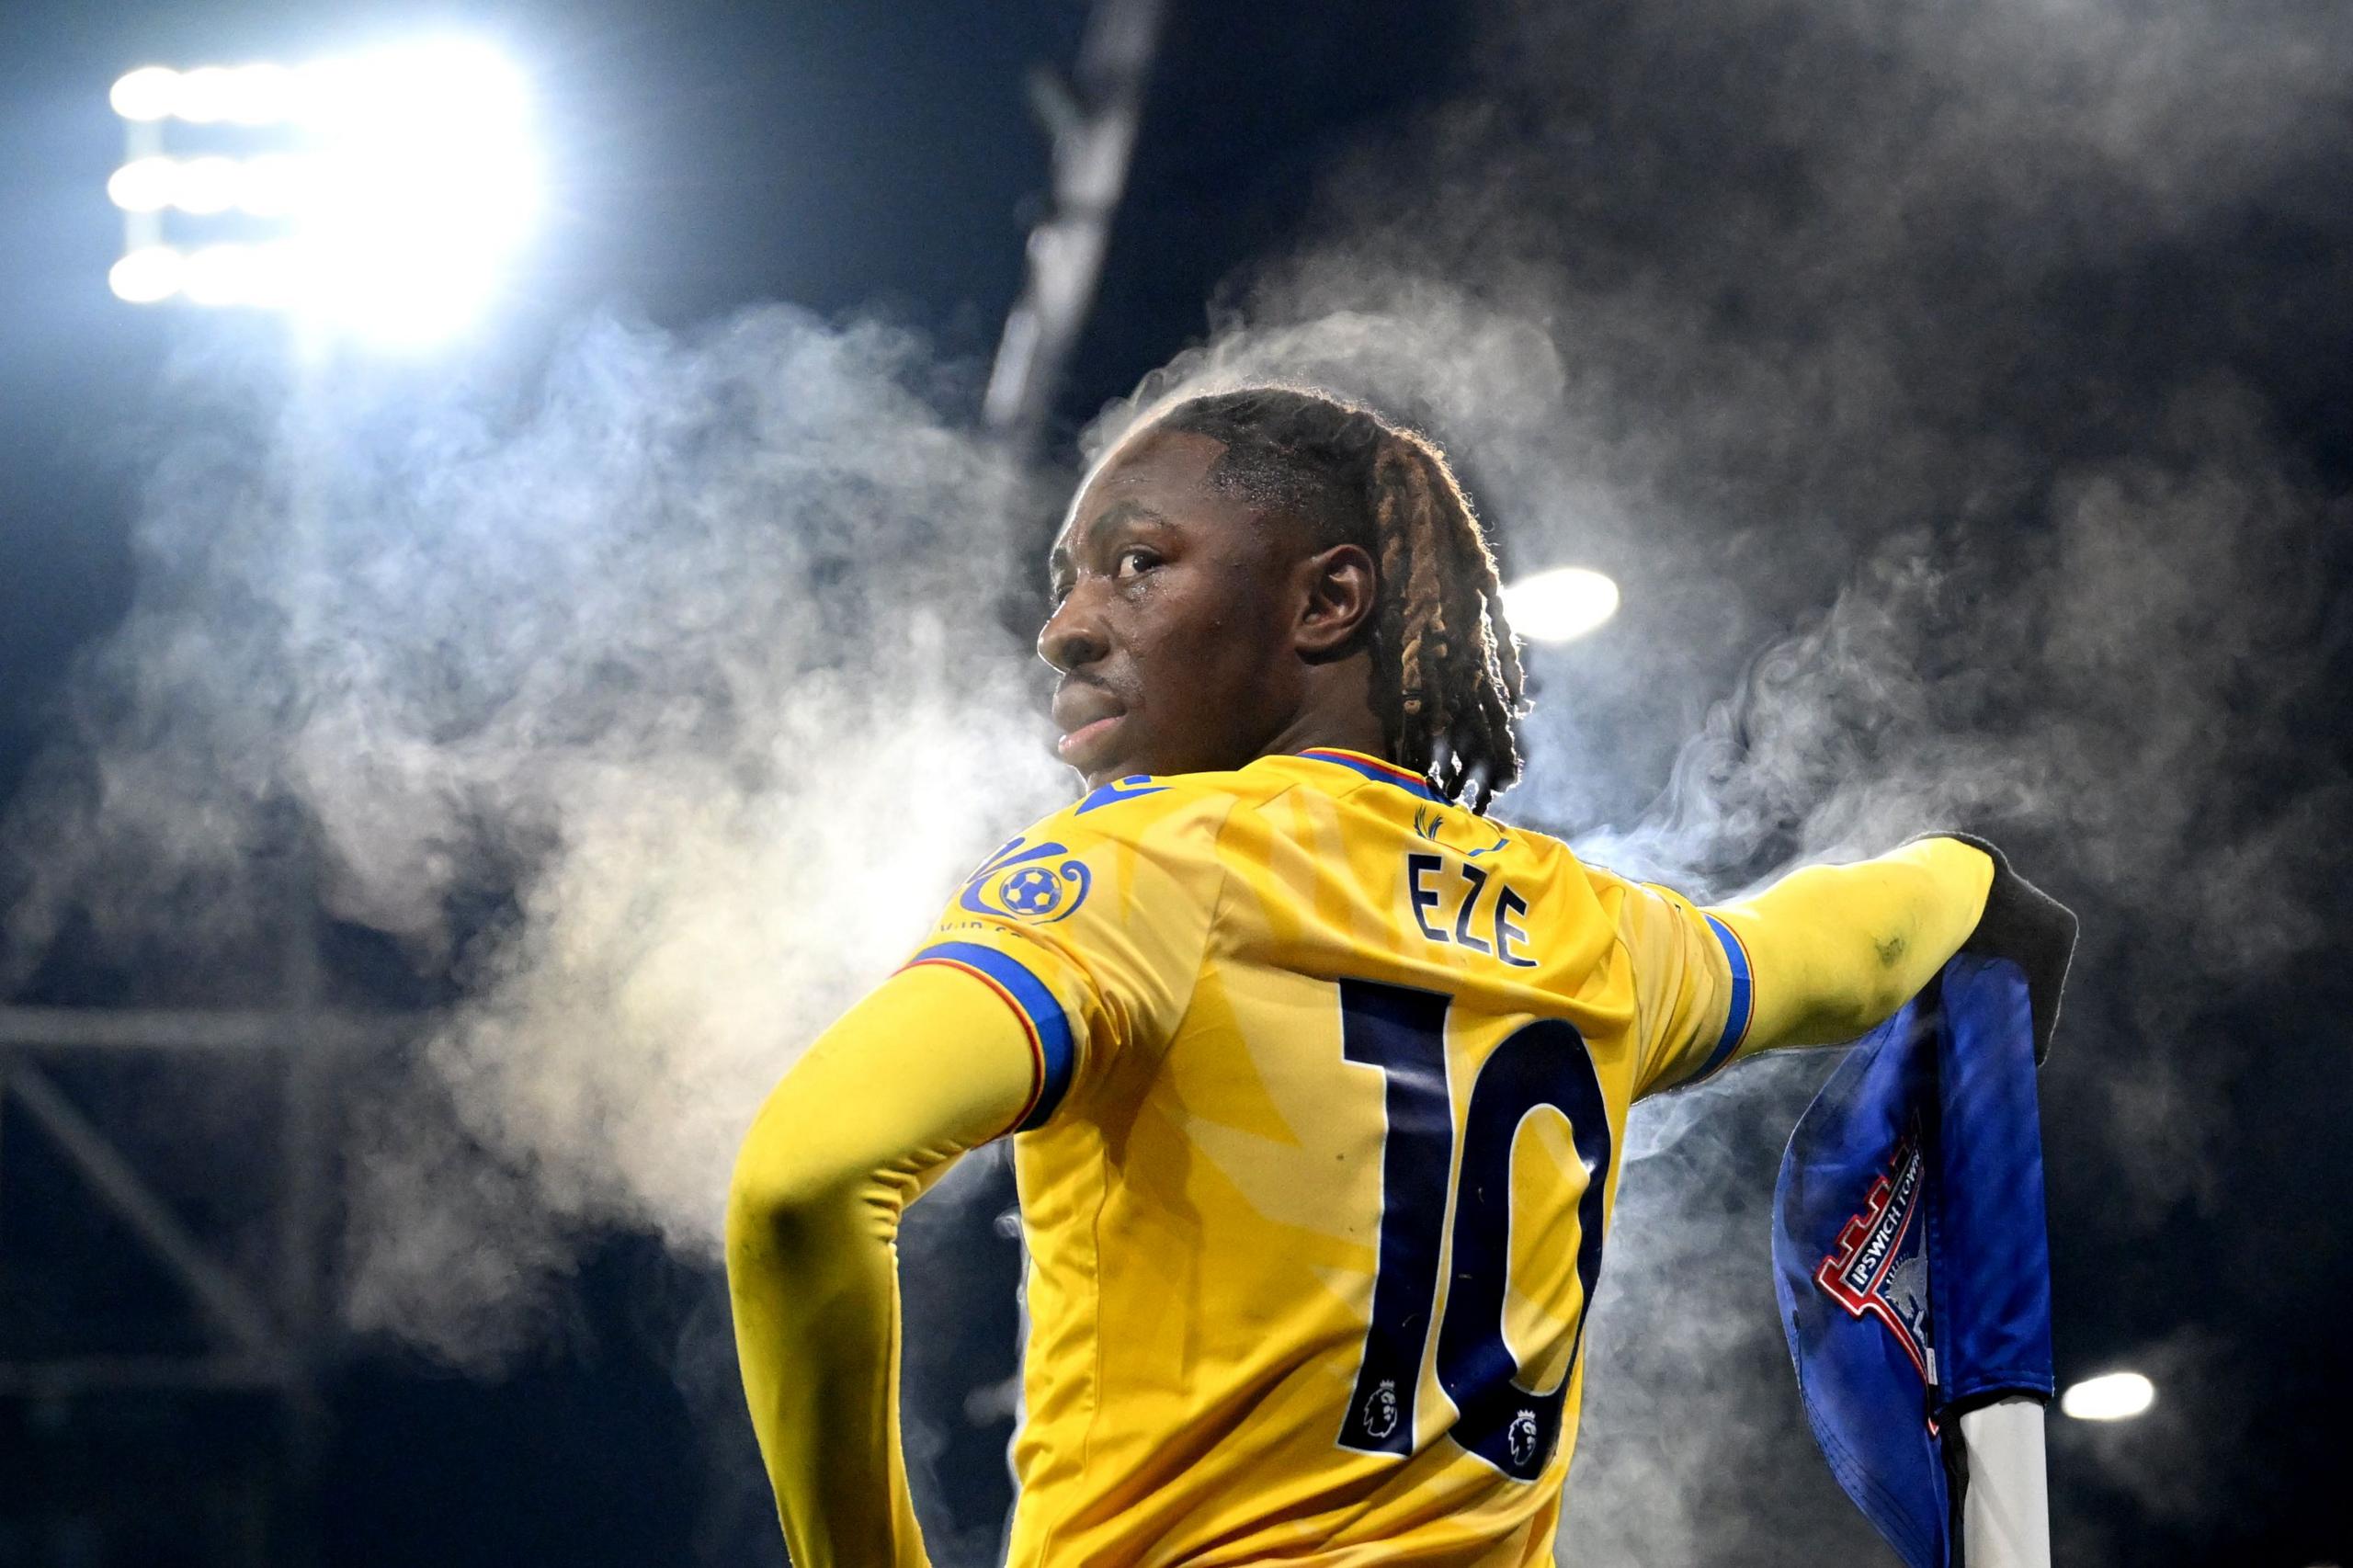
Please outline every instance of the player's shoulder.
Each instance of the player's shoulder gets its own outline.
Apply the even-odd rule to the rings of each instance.
[[[1622,930],[1648,930],[1663,920],[1672,924],[1676,916],[1697,917],[1693,900],[1668,884],[1647,877],[1629,874],[1594,858],[1580,857],[1578,863],[1581,879],[1605,914]]]
[[[1140,843],[1205,824],[1214,824],[1252,796],[1249,778],[1241,773],[1199,773],[1165,776],[1138,774],[1106,782],[1037,822],[1029,834],[1045,834],[1074,840]]]
[[[1043,817],[1002,846],[983,871],[1007,862],[1007,856],[1073,855],[1128,865],[1148,862],[1166,871],[1182,871],[1188,864],[1212,861],[1227,818],[1253,796],[1252,781],[1244,775],[1202,773],[1167,776],[1132,775],[1105,783]]]
[[[1590,858],[1587,850],[1563,837],[1507,818],[1473,812],[1459,804],[1415,821],[1416,833],[1440,849],[1452,849],[1493,872],[1509,876],[1516,884],[1537,890],[1558,910],[1571,904],[1599,912],[1614,923],[1627,902],[1652,891],[1646,883]]]
[[[1218,878],[1218,842],[1225,822],[1238,801],[1234,790],[1218,784],[1229,775],[1132,776],[1102,785],[1039,820],[998,846],[969,877],[957,902],[970,914],[1014,920],[1027,926],[1063,923],[1085,905],[1097,909],[1142,898],[1163,909],[1212,895]]]
[[[1589,909],[1597,905],[1606,913],[1612,912],[1631,883],[1608,869],[1590,862],[1569,840],[1527,824],[1482,817],[1477,820],[1482,831],[1494,834],[1498,843],[1492,858],[1495,868],[1544,891],[1543,895],[1557,910],[1570,904]]]

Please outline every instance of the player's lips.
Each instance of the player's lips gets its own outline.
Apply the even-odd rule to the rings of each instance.
[[[1062,735],[1056,743],[1057,753],[1065,761],[1080,767],[1083,755],[1097,739],[1107,736],[1124,715],[1113,714],[1084,724]]]
[[[1085,767],[1084,757],[1106,740],[1126,712],[1120,700],[1100,687],[1075,684],[1063,686],[1056,694],[1052,705],[1054,720],[1063,733],[1055,746],[1059,757],[1074,766]]]

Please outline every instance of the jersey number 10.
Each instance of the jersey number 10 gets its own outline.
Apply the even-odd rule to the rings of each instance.
[[[1449,1246],[1446,1182],[1453,1159],[1454,1123],[1444,1045],[1449,996],[1390,984],[1346,979],[1340,982],[1345,1059],[1381,1069],[1385,1084],[1382,1204],[1371,1312],[1363,1358],[1338,1442],[1360,1451],[1405,1455],[1414,1449],[1416,1400],[1440,1268],[1450,1263],[1451,1284],[1438,1331],[1436,1374],[1457,1415],[1446,1436],[1515,1480],[1535,1480],[1553,1452],[1587,1312],[1581,1308],[1562,1380],[1549,1393],[1527,1391],[1503,1330],[1508,1266],[1512,1153],[1517,1132],[1528,1115],[1547,1105],[1566,1118],[1588,1179],[1578,1206],[1578,1273],[1585,1306],[1589,1309],[1600,1268],[1611,1135],[1597,1076],[1581,1034],[1564,1019],[1540,1019],[1514,1032],[1490,1053],[1470,1087]]]

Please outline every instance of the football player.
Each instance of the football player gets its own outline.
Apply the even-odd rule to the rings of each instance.
[[[1058,675],[1059,751],[1088,792],[1006,844],[973,873],[912,960],[818,1040],[767,1098],[740,1156],[728,1212],[727,1254],[744,1380],[794,1563],[872,1568],[925,1562],[899,1448],[894,1235],[903,1210],[967,1150],[1010,1137],[1028,1249],[1028,1339],[1010,1562],[1032,1564],[1546,1564],[1578,1426],[1582,1335],[1603,1264],[1631,1104],[1710,1077],[1761,1049],[1852,1039],[1893,1013],[2027,888],[1975,841],[1929,836],[1872,861],[1802,869],[1746,903],[1709,909],[1582,862],[1561,841],[1483,813],[1518,775],[1522,671],[1480,524],[1439,449],[1369,409],[1307,389],[1261,387],[1177,401],[1145,416],[1090,471],[1051,551],[1052,609],[1037,646]]]

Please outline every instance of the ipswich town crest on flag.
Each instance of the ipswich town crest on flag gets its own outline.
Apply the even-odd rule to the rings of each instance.
[[[1841,1231],[1836,1250],[1824,1257],[1814,1276],[1816,1285],[1853,1316],[1876,1318],[1906,1353],[1921,1378],[1924,1400],[1935,1382],[1935,1351],[1930,1329],[1926,1229],[1919,1217],[1925,1159],[1915,1120],[1914,1130],[1898,1143],[1887,1171],[1873,1181],[1862,1208]]]
[[[1809,1422],[1837,1482],[1911,1568],[1952,1568],[1954,1497],[1944,1453],[1960,1412],[2015,1393],[2047,1399],[2052,1390],[2048,1258],[2030,1012],[2021,972],[2006,960],[1957,957],[1916,999],[1853,1048],[1802,1119],[1786,1152],[1777,1189],[1773,1244],[1777,1293]]]

